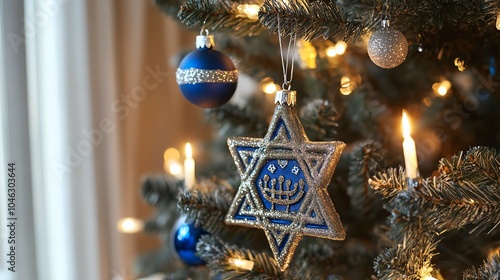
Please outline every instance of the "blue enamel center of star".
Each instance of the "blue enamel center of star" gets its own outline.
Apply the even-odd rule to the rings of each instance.
[[[254,186],[265,208],[272,211],[280,211],[289,213],[294,212],[298,212],[309,188],[303,172],[296,160],[291,160],[269,159],[262,167],[254,182]]]

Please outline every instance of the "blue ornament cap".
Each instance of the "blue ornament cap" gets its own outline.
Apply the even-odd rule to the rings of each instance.
[[[196,105],[205,108],[212,108],[220,106],[229,101],[235,92],[237,85],[237,71],[233,63],[227,56],[220,52],[212,49],[213,43],[209,40],[203,43],[199,42],[197,37],[197,49],[186,55],[181,62],[176,74],[177,82],[182,93],[187,100]]]
[[[186,216],[181,216],[176,223],[173,228],[172,233],[172,240],[173,246],[172,246],[179,257],[186,265],[193,266],[201,266],[206,264],[196,253],[196,245],[199,240],[201,236],[208,233],[204,230],[195,226],[194,223],[187,220]]]

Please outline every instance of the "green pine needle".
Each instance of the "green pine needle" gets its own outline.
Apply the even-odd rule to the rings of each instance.
[[[228,32],[234,35],[255,35],[260,33],[264,29],[258,20],[249,18],[243,13],[237,10],[237,2],[235,2],[224,0],[188,0],[182,5],[177,17],[186,25],[191,28],[196,26],[212,30],[216,30],[220,32]]]
[[[225,216],[231,204],[234,195],[231,191],[231,187],[224,181],[204,180],[198,184],[194,190],[186,190],[181,193],[178,202],[178,206],[181,212],[188,215],[188,217],[194,221],[196,226],[200,226],[212,234],[220,234],[225,231],[227,231],[224,221]]]
[[[476,268],[469,269],[464,272],[464,280],[496,280],[500,279],[500,251],[497,250],[486,260],[482,266],[476,269]]]
[[[377,210],[381,208],[380,199],[374,196],[373,192],[369,187],[369,178],[376,174],[384,165],[385,158],[381,150],[380,144],[372,141],[369,141],[358,146],[353,150],[351,163],[348,176],[349,185],[347,189],[348,194],[351,200],[351,204],[355,216],[366,224],[367,218],[375,219],[375,215],[379,214]]]
[[[403,247],[411,251],[409,255],[399,251],[401,246],[407,242],[420,242],[423,236],[438,236],[453,229],[469,228],[469,233],[492,233],[500,223],[500,154],[494,149],[476,147],[448,159],[442,159],[438,168],[439,176],[424,180],[416,188],[408,188],[402,167],[397,173],[395,168],[370,180],[371,187],[389,201],[387,206],[391,211],[391,226],[389,237],[399,243],[397,248],[392,248],[381,253],[377,259],[375,268],[381,279],[395,279],[404,275],[411,277],[403,279],[418,279],[419,273],[408,274],[408,270],[398,269],[394,272],[388,265],[388,260],[400,256],[406,258],[402,263],[422,263],[422,259],[417,258],[410,254],[427,252],[429,248],[425,247],[423,251],[415,245]],[[470,270],[467,275],[473,275],[475,270]]]
[[[260,280],[283,279],[288,279],[280,270],[276,262],[272,256],[266,253],[259,253],[249,249],[243,249],[233,245],[230,245],[217,238],[212,236],[205,235],[200,238],[197,244],[197,252],[200,257],[207,262],[207,265],[213,274],[219,274],[222,279],[251,279]],[[236,266],[228,261],[232,258],[253,261],[254,265],[252,270],[248,270],[236,267]]]
[[[399,244],[395,247],[383,250],[375,260],[374,265],[374,269],[376,272],[379,280],[392,280],[396,279],[413,280],[420,280],[431,274],[432,268],[431,260],[435,253],[434,254],[437,244],[433,238],[428,235],[423,234],[422,236],[406,244]]]
[[[333,1],[314,1],[309,3],[299,0],[282,1],[280,0],[269,0],[264,2],[259,13],[259,17],[263,25],[275,32],[281,29],[283,35],[289,36],[295,34],[308,40],[319,38],[329,39],[327,38],[339,37],[345,40],[350,39],[357,39],[363,32],[363,28],[359,21],[348,17],[347,13]]]

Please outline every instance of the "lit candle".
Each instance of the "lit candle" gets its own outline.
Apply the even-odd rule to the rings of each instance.
[[[416,149],[415,143],[411,136],[410,137],[411,132],[410,123],[407,114],[406,110],[403,110],[402,121],[402,128],[404,140],[403,143],[403,147],[405,162],[406,172],[407,178],[412,179],[418,178],[419,176]]]
[[[185,147],[185,152],[186,158],[184,162],[184,173],[185,177],[184,179],[185,187],[188,189],[194,187],[195,183],[195,164],[194,160],[192,156],[192,148],[190,143],[187,143]]]

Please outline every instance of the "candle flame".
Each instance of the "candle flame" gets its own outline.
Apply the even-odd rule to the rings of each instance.
[[[411,131],[410,123],[406,110],[403,110],[402,117],[402,125],[403,137],[406,138],[410,137]]]
[[[192,148],[190,143],[188,142],[185,147],[185,154],[187,159],[192,159]]]

